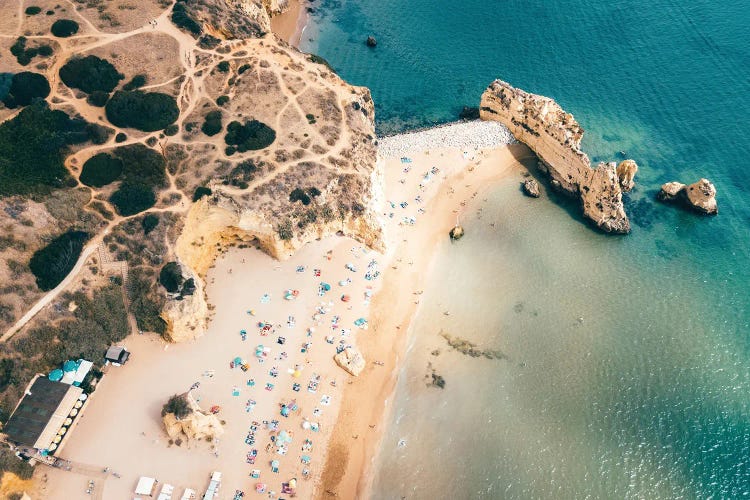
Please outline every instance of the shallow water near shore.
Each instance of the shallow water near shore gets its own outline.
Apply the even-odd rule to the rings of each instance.
[[[750,116],[750,45],[746,29],[750,14],[745,2],[629,2],[463,2],[386,0],[373,2],[321,0],[301,47],[327,58],[346,80],[372,88],[380,132],[391,132],[453,119],[463,104],[476,104],[487,83],[499,77],[527,90],[553,97],[588,130],[583,145],[594,161],[618,159],[620,150],[638,161],[637,189],[626,199],[634,233],[624,238],[598,234],[582,221],[575,206],[548,193],[539,201],[522,198],[514,181],[491,189],[474,201],[463,222],[468,235],[457,244],[443,243],[425,292],[395,396],[395,406],[377,462],[374,498],[738,498],[750,493],[750,203],[745,155],[750,148],[744,117]],[[652,201],[662,181],[693,182],[704,175],[717,185],[720,216],[706,219]],[[508,355],[506,360],[471,358],[448,350],[440,329]],[[447,380],[444,390],[425,387],[428,362]],[[374,51],[362,43],[370,33],[379,39]]]

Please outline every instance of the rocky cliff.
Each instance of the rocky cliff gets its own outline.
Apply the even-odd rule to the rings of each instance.
[[[220,108],[224,123],[249,117],[273,125],[276,135],[271,146],[258,150],[226,154],[223,147],[170,146],[169,154],[177,183],[190,193],[199,186],[210,189],[211,194],[193,203],[185,217],[181,233],[174,243],[175,260],[196,283],[196,292],[177,301],[169,300],[161,315],[167,324],[167,336],[174,341],[191,339],[204,334],[208,318],[204,284],[205,275],[220,251],[241,242],[256,245],[274,258],[285,259],[310,241],[341,232],[375,249],[383,250],[382,227],[375,208],[382,200],[383,173],[376,160],[373,102],[368,89],[347,84],[325,65],[287,45],[274,35],[234,41],[246,31],[239,19],[227,20],[227,9],[219,15],[212,8],[205,13],[196,4],[191,14],[200,19],[211,17],[213,24],[235,28],[211,31],[233,50],[228,72],[214,71],[204,76],[205,89],[212,99],[225,94],[229,99]],[[199,122],[206,116],[204,109],[215,109],[210,101],[185,120]],[[181,136],[183,141],[206,141],[198,128]],[[284,2],[265,2],[266,8],[283,8]],[[252,3],[248,0],[226,0],[229,6]]]
[[[592,169],[588,156],[579,148],[584,131],[571,114],[567,113],[552,99],[520,90],[501,80],[495,80],[484,92],[481,99],[480,119],[498,121],[506,125],[518,140],[525,143],[540,158],[540,167],[550,176],[553,186],[578,197],[582,204],[584,215],[606,232],[625,233],[630,232],[630,223],[623,207],[621,180],[614,163],[603,163]],[[631,159],[623,171],[624,185],[632,186],[632,177],[637,169]]]

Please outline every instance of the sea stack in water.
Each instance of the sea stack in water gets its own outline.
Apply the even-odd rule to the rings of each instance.
[[[616,168],[617,177],[623,192],[628,192],[632,190],[634,186],[634,177],[638,170],[638,167],[635,161],[630,158],[619,163]]]
[[[366,45],[369,47],[373,48],[377,46],[377,41],[375,37],[373,36],[368,36],[366,40]]]
[[[536,180],[531,179],[527,179],[522,183],[524,193],[528,196],[534,198],[540,198],[540,189],[539,185]]]
[[[464,236],[464,231],[462,227],[463,226],[457,225],[450,230],[449,235],[452,240],[458,240]]]
[[[550,176],[555,187],[580,198],[585,216],[590,219],[603,231],[615,233],[629,233],[630,224],[623,205],[621,183],[614,163],[603,163],[592,169],[588,156],[579,148],[584,131],[571,114],[567,113],[552,99],[520,90],[501,80],[496,80],[486,89],[481,98],[480,119],[498,121],[504,124],[518,140],[526,144],[540,158],[540,168]]]
[[[678,202],[689,208],[700,213],[708,215],[715,215],[719,212],[715,197],[717,192],[714,185],[708,180],[704,178],[688,186],[678,182],[671,182],[663,184],[660,191],[657,196],[658,199],[665,202]]]

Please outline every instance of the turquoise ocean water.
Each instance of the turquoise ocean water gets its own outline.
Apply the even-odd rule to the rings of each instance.
[[[537,202],[520,197],[515,183],[488,191],[470,207],[475,216],[465,222],[468,236],[457,245],[444,244],[438,249],[437,272],[427,289],[395,396],[396,408],[378,458],[374,498],[744,498],[750,496],[750,171],[745,165],[750,146],[750,10],[746,1],[614,0],[448,1],[442,0],[314,0],[316,11],[302,41],[302,49],[322,55],[350,82],[371,87],[381,134],[453,120],[463,104],[476,105],[485,86],[495,78],[555,99],[587,129],[583,145],[594,161],[617,159],[620,150],[638,161],[637,187],[625,203],[634,229],[628,237],[611,237],[594,232],[580,218],[576,207],[550,193]],[[672,180],[692,183],[703,175],[717,186],[720,216],[706,219],[653,201],[660,184]],[[440,329],[507,354],[508,360],[473,359],[447,350]],[[429,362],[448,381],[444,390],[424,387]],[[370,33],[380,42],[374,51],[362,43]]]

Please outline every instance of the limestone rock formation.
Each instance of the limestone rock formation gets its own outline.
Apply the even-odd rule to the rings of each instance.
[[[358,376],[365,367],[365,360],[360,352],[353,348],[347,348],[333,357],[338,366],[354,376]]]
[[[275,2],[278,6],[279,1],[269,0],[194,0],[184,3],[188,16],[203,26],[204,30],[211,35],[221,39],[229,40],[262,37],[271,30],[269,14],[264,4],[268,3],[271,7]]]
[[[583,206],[583,213],[605,232],[626,233],[630,232],[630,224],[622,202],[622,189],[614,164],[601,164],[596,168],[592,168],[588,157],[580,148],[583,130],[570,113],[566,113],[553,99],[520,90],[501,80],[495,80],[484,92],[481,100],[480,113],[481,119],[499,121],[508,127],[516,138],[527,145],[539,157],[542,170],[549,174],[554,186],[580,198]]]
[[[628,159],[629,160],[624,160],[617,165],[616,171],[621,188],[623,192],[628,192],[632,190],[634,186],[634,177],[638,170],[638,166],[634,160]]]
[[[366,40],[366,45],[369,47],[373,48],[377,46],[377,41],[375,37],[373,36],[368,36]]]
[[[184,437],[190,440],[196,440],[207,439],[212,440],[222,435],[224,431],[220,421],[216,415],[204,411],[200,408],[190,394],[186,396],[191,409],[190,414],[185,417],[179,419],[172,413],[168,413],[162,417],[166,432],[172,440]]]
[[[660,191],[657,196],[660,201],[664,201],[669,202],[677,200],[677,199],[683,191],[687,185],[677,182],[669,182],[662,185]]]
[[[718,206],[715,198],[716,194],[716,190],[714,185],[708,180],[703,178],[698,181],[687,186],[678,182],[671,182],[663,184],[657,196],[659,200],[667,202],[680,202],[685,206],[703,214],[710,215],[714,215],[718,213]]]
[[[539,185],[536,180],[532,179],[527,179],[522,183],[524,193],[529,197],[538,198],[540,197],[540,189]]]
[[[464,235],[464,230],[462,226],[458,225],[456,225],[450,230],[449,235],[452,240],[457,240],[461,239]]]
[[[284,12],[288,9],[289,5],[288,0],[263,0],[263,4],[267,12],[271,15],[276,15]]]

